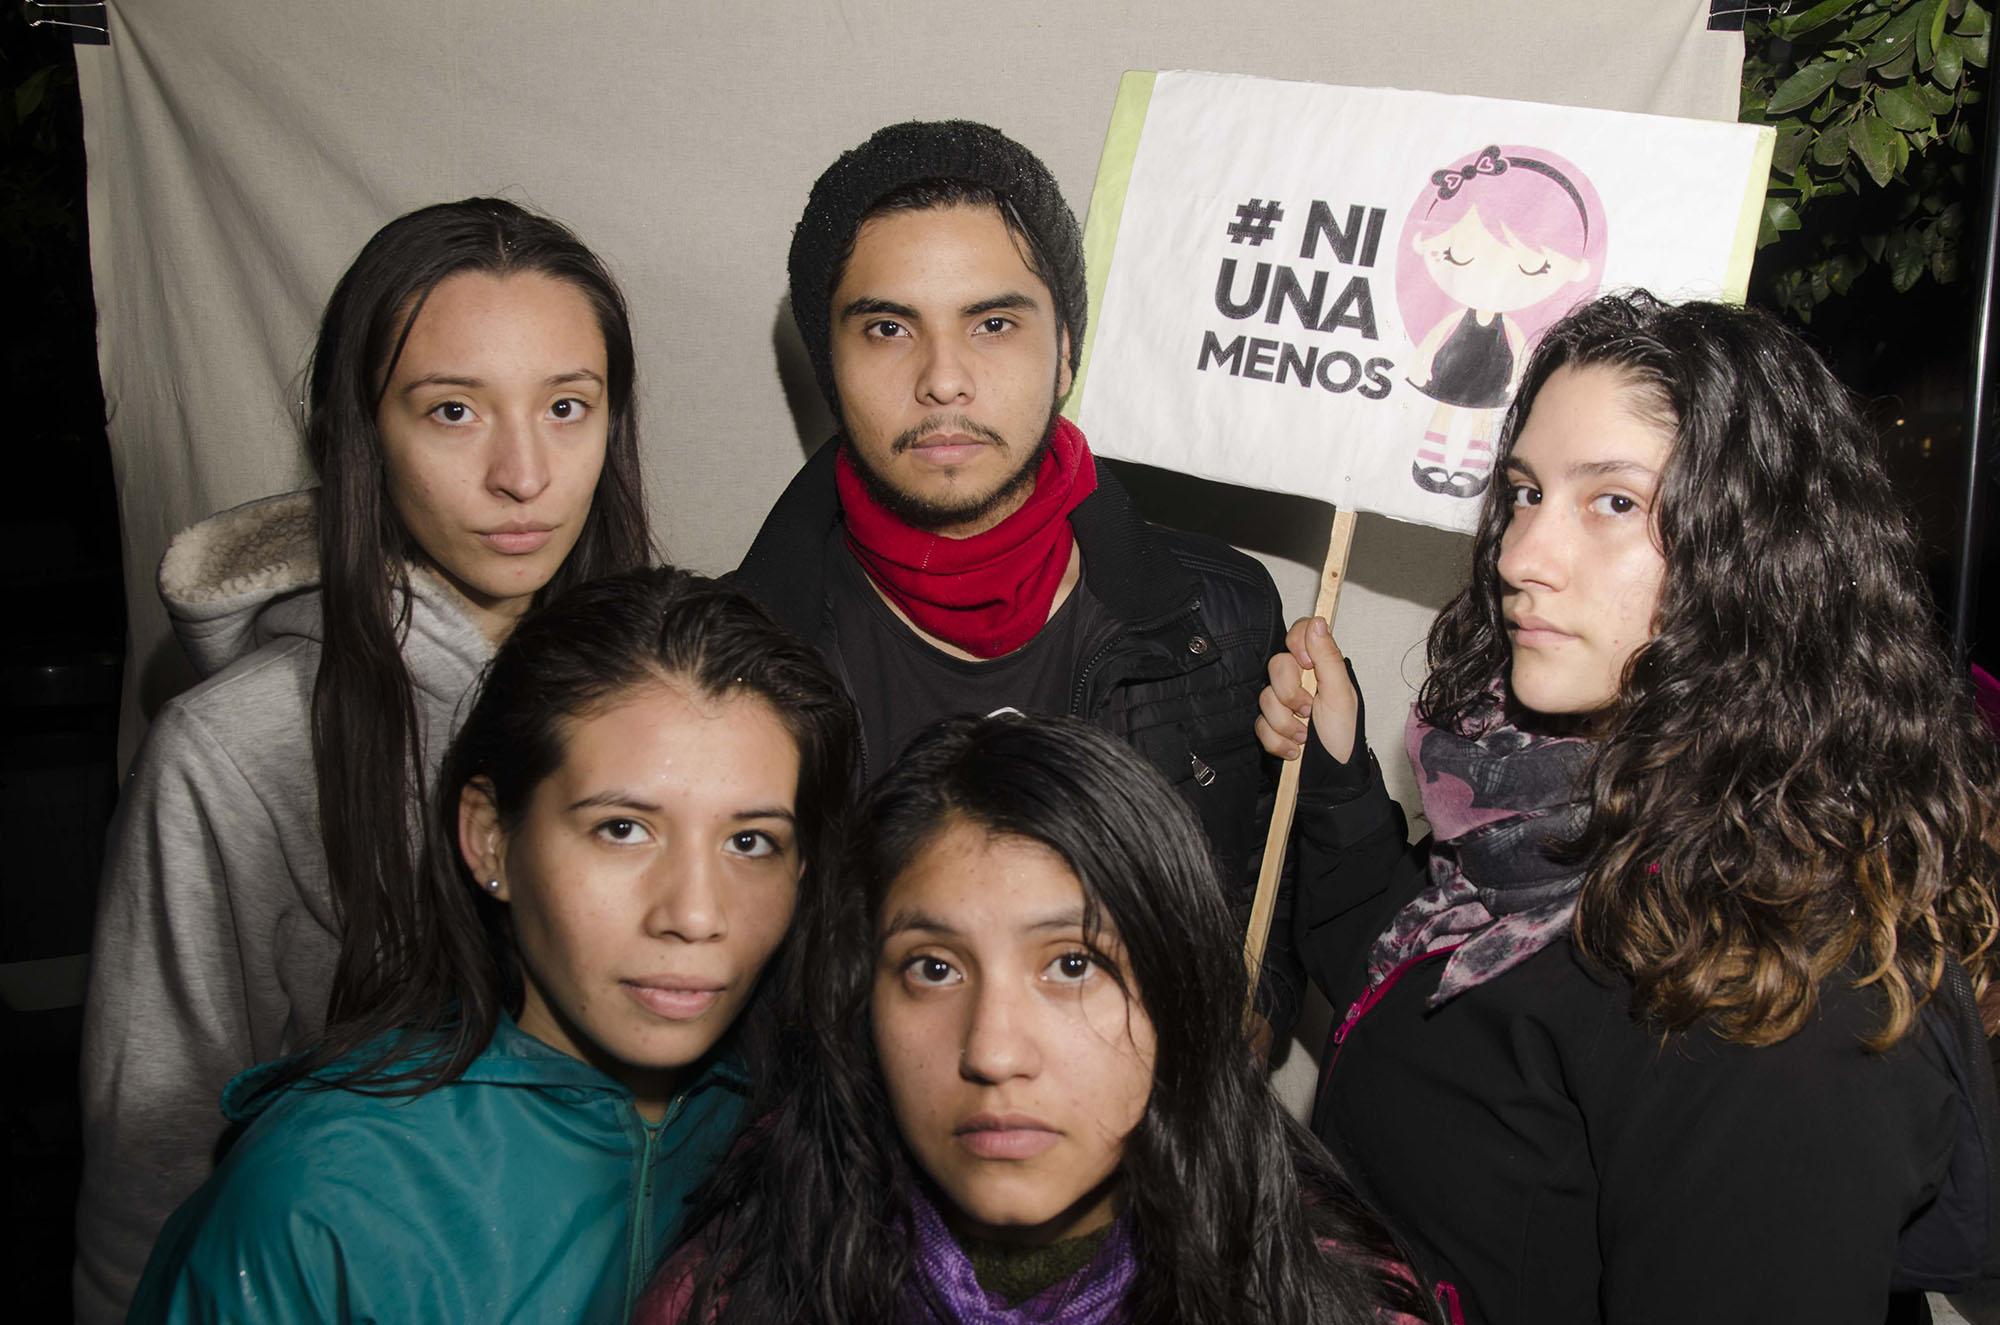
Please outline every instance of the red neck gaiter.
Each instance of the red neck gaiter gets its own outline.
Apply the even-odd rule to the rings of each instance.
[[[919,628],[980,658],[995,658],[1024,646],[1045,624],[1071,555],[1073,539],[1069,515],[1096,487],[1095,463],[1083,435],[1071,422],[1058,416],[1048,449],[1036,474],[1033,491],[1021,508],[987,531],[961,540],[912,528],[873,500],[843,446],[836,459],[836,486],[845,517],[847,544],[875,584]]]

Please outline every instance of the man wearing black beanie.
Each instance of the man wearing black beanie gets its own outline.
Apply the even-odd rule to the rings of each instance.
[[[1268,658],[1284,649],[1281,603],[1265,569],[1220,541],[1145,524],[1114,477],[1095,462],[1081,433],[1057,412],[1079,363],[1088,305],[1080,227],[1046,166],[1026,149],[987,125],[957,121],[890,125],[842,156],[816,181],[792,241],[789,265],[792,312],[841,432],[808,460],[771,512],[734,579],[816,646],[846,683],[862,718],[864,779],[878,775],[917,731],[945,715],[1006,709],[1081,716],[1127,739],[1173,782],[1196,810],[1246,912],[1276,776],[1252,732]],[[1273,1024],[1288,1028],[1301,986],[1278,943],[1264,996]]]

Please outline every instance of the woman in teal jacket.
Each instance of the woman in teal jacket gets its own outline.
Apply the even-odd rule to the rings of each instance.
[[[844,694],[816,656],[732,589],[664,569],[585,585],[526,619],[503,646],[446,761],[426,838],[422,925],[383,958],[364,988],[337,990],[327,1036],[313,1051],[248,1072],[230,1085],[224,1108],[248,1128],[211,1179],[172,1217],[155,1248],[131,1311],[133,1321],[625,1320],[647,1274],[679,1232],[683,1199],[727,1150],[766,1052],[762,990],[785,978],[791,912],[827,876],[852,767],[853,719]]]

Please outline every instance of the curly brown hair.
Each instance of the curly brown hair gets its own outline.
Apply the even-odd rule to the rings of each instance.
[[[1633,984],[1633,1015],[1670,1033],[1706,1021],[1722,1038],[1753,1046],[1785,1040],[1814,1013],[1820,983],[1846,968],[1883,993],[1884,1021],[1864,1043],[1879,1051],[1899,1041],[1955,956],[1983,992],[1994,969],[1998,759],[1967,689],[1941,647],[1910,524],[1875,453],[1875,438],[1842,385],[1799,338],[1762,313],[1707,302],[1672,306],[1641,292],[1599,298],[1553,326],[1533,355],[1503,429],[1498,460],[1502,472],[1540,388],[1562,367],[1605,366],[1625,378],[1636,406],[1674,435],[1654,518],[1666,566],[1652,639],[1629,659],[1616,700],[1587,723],[1597,743],[1587,776],[1592,814],[1571,849],[1588,867],[1571,934],[1581,952]],[[1497,562],[1513,499],[1506,482],[1488,492],[1474,543],[1471,580],[1433,623],[1420,716],[1457,729],[1491,703],[1489,682],[1510,669]]]

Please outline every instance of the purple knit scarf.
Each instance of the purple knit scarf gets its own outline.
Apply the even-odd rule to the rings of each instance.
[[[1137,1268],[1125,1220],[1117,1220],[1093,1259],[1077,1272],[1013,1307],[978,1284],[971,1263],[929,1201],[917,1193],[911,1202],[916,1241],[914,1272],[902,1293],[897,1325],[1117,1325],[1125,1319],[1122,1307]]]
[[[1427,725],[1412,711],[1406,731],[1408,751],[1434,837],[1430,860],[1432,885],[1400,910],[1370,951],[1368,978],[1371,990],[1399,965],[1425,953],[1456,945],[1428,1005],[1434,1007],[1515,967],[1567,933],[1584,877],[1582,867],[1551,859],[1550,847],[1578,834],[1589,814],[1579,784],[1592,747],[1582,739],[1530,735],[1507,722],[1497,703],[1490,715],[1463,734]]]

